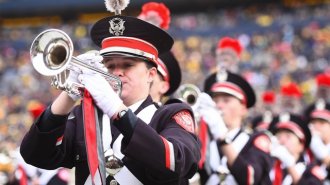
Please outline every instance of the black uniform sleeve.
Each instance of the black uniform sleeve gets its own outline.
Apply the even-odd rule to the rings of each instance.
[[[269,177],[269,173],[272,167],[272,161],[271,157],[267,151],[264,151],[257,147],[255,141],[262,139],[269,139],[267,135],[259,135],[255,136],[251,136],[250,140],[239,154],[233,165],[228,167],[238,184],[271,184],[271,181]],[[270,144],[270,140],[268,141]]]
[[[67,119],[68,115],[54,115],[51,111],[51,106],[48,106],[47,108],[39,119],[41,119],[36,122],[37,123],[37,127],[39,128],[41,132],[45,132],[50,131],[57,128],[59,125],[57,124],[65,123]]]
[[[297,184],[298,185],[311,185],[309,184],[318,185],[322,185],[324,181],[326,176],[323,173],[319,166],[314,164],[309,164],[311,165],[308,165],[301,178]]]
[[[24,160],[28,163],[34,166],[45,169],[55,169],[59,167],[63,167],[72,168],[73,166],[72,154],[73,150],[73,144],[75,133],[75,126],[74,122],[77,120],[73,119],[68,121],[68,115],[61,116],[52,114],[49,106],[35,122],[31,127],[24,137],[21,144],[20,148],[20,152]]]
[[[193,116],[189,107],[181,103],[175,103],[170,106],[165,106],[155,113],[154,117],[148,125],[140,119],[129,118],[125,121],[130,120],[136,122],[133,124],[124,123],[123,120],[118,120],[114,123],[124,136],[121,149],[125,156],[137,161],[145,166],[147,173],[148,182],[153,182],[154,184],[158,184],[176,182],[177,185],[178,179],[188,179],[193,176],[197,169],[197,164],[200,158],[199,142],[196,136],[179,125],[172,116],[181,111],[189,111],[191,117]],[[135,125],[131,134],[125,131],[119,126],[120,124]]]

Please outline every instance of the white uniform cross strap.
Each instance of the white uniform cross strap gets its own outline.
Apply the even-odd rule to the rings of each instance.
[[[144,121],[147,124],[149,124],[153,116],[157,109],[153,103],[142,110],[137,114],[137,117]],[[125,156],[121,153],[121,142],[123,138],[123,136],[121,133],[114,142],[113,145],[113,149],[115,156],[121,159]]]
[[[124,166],[114,177],[119,183],[119,184],[123,184],[138,185],[142,184],[129,170],[128,168]],[[144,121],[147,124],[149,124],[153,116],[157,109],[153,103],[142,110],[137,114],[137,117]],[[120,148],[121,150],[121,141],[123,137],[123,136],[121,133],[120,135],[116,140],[113,145],[113,149],[116,156],[118,155],[118,158],[122,159],[125,156],[121,153]]]
[[[306,165],[302,162],[300,162],[296,164],[294,168],[295,168],[299,175],[302,175],[304,172],[306,168]],[[287,174],[284,178],[282,184],[283,185],[291,185],[292,183],[292,179],[291,175]]]
[[[218,169],[222,169],[222,171],[229,171],[228,167],[227,166],[227,159],[225,156],[220,159],[218,153],[218,151],[217,146],[215,141],[212,141],[210,145],[210,165],[213,170],[214,171],[218,171]],[[238,129],[236,130],[232,130],[230,134],[228,135],[231,135],[233,140],[232,144],[235,149],[239,154],[249,140],[250,136],[245,132]],[[207,185],[212,184],[218,184],[216,183],[220,181],[218,174],[213,174],[208,180],[206,183]],[[234,178],[231,174],[228,174],[225,179],[225,184],[237,184],[236,180]]]
[[[140,185],[142,184],[129,170],[128,168],[124,166],[114,177],[117,181],[119,184]],[[102,128],[103,126],[102,135],[103,143],[104,151],[105,151],[110,148],[110,144],[112,140],[111,129],[110,124],[110,120],[107,115],[104,114],[102,120]],[[144,121],[147,124],[149,124],[154,114],[157,110],[156,106],[153,103],[142,110],[137,114],[137,117]],[[124,155],[120,152],[121,146],[121,142],[123,138],[123,134],[120,134],[114,142],[112,150],[113,149],[115,156],[119,158],[119,159],[123,159]],[[91,177],[90,174],[85,182],[85,185],[92,185]]]

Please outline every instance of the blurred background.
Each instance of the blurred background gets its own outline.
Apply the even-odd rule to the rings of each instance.
[[[216,44],[221,37],[226,36],[238,38],[244,49],[239,67],[240,72],[252,85],[259,95],[266,90],[278,92],[281,85],[290,82],[296,82],[301,90],[304,106],[312,101],[315,90],[315,76],[320,73],[330,73],[329,63],[330,59],[330,0],[183,0],[166,0],[155,2],[162,2],[170,8],[172,17],[169,32],[175,39],[175,44],[172,50],[179,61],[183,72],[183,83],[192,83],[202,88],[205,77],[215,69],[216,62],[215,57]],[[1,166],[0,171],[10,171],[13,167],[12,165],[4,166],[7,159],[1,156],[10,156],[20,144],[22,137],[29,128],[38,112],[34,111],[40,106],[48,104],[59,92],[50,86],[50,78],[42,76],[35,71],[32,66],[29,52],[32,41],[41,31],[51,28],[61,29],[69,35],[74,43],[75,51],[75,56],[89,50],[98,48],[90,41],[89,31],[92,24],[99,19],[112,14],[106,11],[103,0],[58,0],[54,1],[34,0],[0,0],[0,141],[0,160]],[[149,1],[143,0],[132,0],[123,15],[137,16],[140,12],[142,4]]]

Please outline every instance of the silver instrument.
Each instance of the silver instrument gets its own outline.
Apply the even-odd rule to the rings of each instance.
[[[31,58],[33,66],[40,74],[47,76],[52,76],[52,80],[51,85],[58,89],[63,90],[69,93],[81,96],[82,95],[80,89],[84,87],[82,84],[70,83],[67,79],[71,71],[75,71],[81,73],[82,69],[86,70],[91,70],[102,75],[110,84],[116,93],[121,94],[122,84],[119,78],[91,65],[86,64],[77,58],[72,55],[74,50],[72,41],[68,35],[64,32],[60,30],[56,29],[49,29],[40,33],[34,40],[31,46],[30,51]]]
[[[124,165],[121,159],[117,158],[114,154],[113,150],[111,148],[104,152],[105,160],[105,165],[106,171],[110,176],[114,176],[122,169]]]
[[[174,96],[179,99],[185,102],[191,106],[195,105],[198,97],[201,92],[199,88],[195,85],[191,84],[182,84],[178,89],[175,94]]]

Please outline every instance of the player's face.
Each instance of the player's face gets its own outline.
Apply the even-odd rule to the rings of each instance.
[[[146,62],[141,59],[132,57],[121,57],[118,56],[114,57],[108,57],[103,60],[104,64],[108,70],[109,73],[118,76],[122,82],[122,92],[121,97],[126,105],[128,106],[137,102],[138,101],[143,99],[147,97],[149,93],[150,85],[154,78],[157,72],[155,67],[148,68]]]
[[[224,120],[226,124],[229,128],[231,127],[236,128],[241,126],[243,118],[246,116],[247,110],[246,106],[238,99],[234,96],[223,93],[219,93],[212,98],[215,102],[218,109],[222,111]]]

